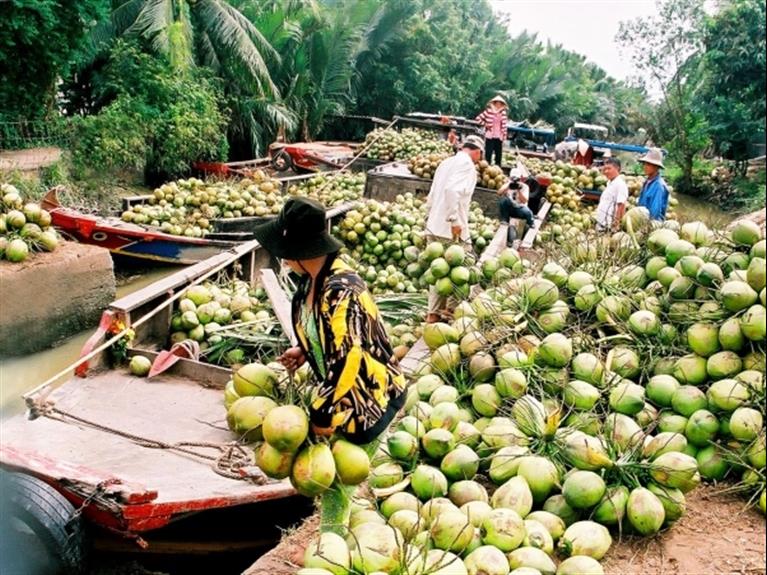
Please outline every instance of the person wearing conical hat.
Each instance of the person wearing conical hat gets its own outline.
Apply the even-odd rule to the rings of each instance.
[[[662,177],[660,171],[664,168],[663,159],[663,155],[660,149],[656,148],[650,148],[646,154],[638,160],[642,163],[646,179],[642,188],[638,202],[638,207],[645,207],[649,212],[652,219],[661,221],[665,220],[669,201],[669,191],[668,186]]]
[[[489,101],[485,110],[476,117],[476,121],[480,122],[485,134],[485,158],[488,163],[494,163],[501,167],[502,159],[502,148],[503,142],[506,138],[508,117],[507,116],[507,104],[503,97],[497,95]]]

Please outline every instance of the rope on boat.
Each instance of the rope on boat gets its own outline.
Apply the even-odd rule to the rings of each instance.
[[[258,485],[273,483],[256,465],[253,451],[238,441],[219,443],[186,441],[170,443],[142,436],[110,427],[67,412],[56,407],[52,400],[33,400],[30,410],[32,418],[45,417],[65,423],[75,423],[118,436],[133,442],[142,447],[167,450],[187,455],[210,462],[212,469],[218,474],[229,479],[246,480]],[[205,450],[209,450],[214,453],[206,453]]]

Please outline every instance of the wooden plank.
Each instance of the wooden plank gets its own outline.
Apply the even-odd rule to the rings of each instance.
[[[481,255],[478,263],[481,264],[488,259],[493,257],[497,257],[506,246],[507,243],[509,223],[501,223],[498,228],[493,238]]]
[[[540,229],[547,217],[551,208],[551,202],[546,201],[542,207],[540,208],[535,220],[534,225],[527,233],[520,244],[520,249],[526,250],[532,248],[536,237]]]
[[[291,303],[278,281],[276,275],[272,269],[261,269],[261,281],[263,286],[272,305],[273,310],[284,331],[288,336],[292,345],[296,345],[297,341],[295,334],[293,330],[292,319]]]
[[[408,353],[400,362],[400,366],[405,374],[406,375],[412,377],[417,370],[429,359],[431,353],[423,338],[420,338],[412,347]]]

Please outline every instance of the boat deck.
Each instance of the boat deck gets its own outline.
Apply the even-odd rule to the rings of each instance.
[[[72,421],[67,422],[41,417],[31,422],[22,415],[2,422],[3,445],[0,449],[0,462],[7,467],[25,469],[59,488],[65,485],[69,499],[75,493],[85,498],[97,492],[100,486],[109,485],[105,491],[97,494],[93,503],[117,519],[116,528],[134,531],[153,529],[168,523],[173,516],[199,510],[225,507],[293,495],[295,492],[287,481],[259,485],[247,480],[232,479],[215,472],[211,461],[165,449],[142,446],[136,441]],[[132,376],[125,370],[101,371],[86,378],[73,378],[48,396],[56,408],[86,420],[144,438],[169,444],[184,442],[223,444],[235,439],[226,426],[221,382],[206,388],[181,375],[163,374],[149,380]],[[194,451],[213,456],[219,455],[219,450],[191,447]]]

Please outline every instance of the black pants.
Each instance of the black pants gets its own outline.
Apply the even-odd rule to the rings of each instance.
[[[494,163],[500,167],[502,164],[502,140],[495,138],[489,138],[485,140],[485,158],[488,163]],[[491,161],[494,154],[495,156],[495,162]]]
[[[524,219],[531,228],[534,224],[534,216],[532,211],[526,206],[517,204],[507,197],[504,197],[499,200],[499,209],[501,222],[509,222],[510,218]]]

